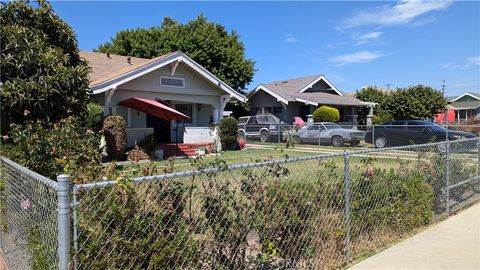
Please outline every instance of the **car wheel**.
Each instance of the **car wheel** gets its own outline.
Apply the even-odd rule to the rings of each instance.
[[[352,147],[358,146],[360,143],[360,141],[351,141],[350,144]]]
[[[344,144],[343,138],[340,136],[334,136],[332,139],[332,146],[337,147],[343,146]]]
[[[298,136],[293,136],[292,138],[292,142],[295,144],[301,144],[302,142],[300,137]]]
[[[260,136],[260,141],[263,142],[267,142],[269,139],[269,134],[268,132],[264,130],[265,131],[261,131]]]
[[[374,144],[376,148],[383,148],[387,146],[387,141],[385,137],[384,136],[380,136],[375,139],[375,143]]]

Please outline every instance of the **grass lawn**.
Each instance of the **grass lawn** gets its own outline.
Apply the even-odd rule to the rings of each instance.
[[[366,143],[362,141],[358,146],[353,147],[346,144],[343,146],[339,147],[335,147],[328,145],[309,144],[296,144],[294,150],[295,148],[299,149],[308,148],[326,150],[332,151],[357,150],[361,149],[372,148],[372,145]],[[252,140],[247,142],[247,144],[254,145],[258,145],[274,147],[284,147],[285,143],[266,142],[254,141]]]
[[[270,159],[280,159],[290,157],[296,157],[313,155],[317,154],[311,152],[293,151],[286,149],[277,148],[267,149],[252,149],[254,148],[237,151],[225,151],[221,153],[207,155],[202,157],[203,161],[206,163],[212,162],[217,158],[224,160],[229,165],[248,163]],[[186,171],[196,169],[191,164],[191,160],[188,158],[181,158],[174,161],[175,171]],[[154,165],[160,168],[164,167],[170,162],[166,160],[160,160],[158,161],[153,161]],[[119,168],[125,171],[132,169],[137,166],[133,163],[128,163]],[[147,163],[139,163],[139,167],[146,166]]]
[[[285,159],[283,158],[309,156],[337,152],[342,152],[345,150],[350,150],[367,149],[364,147],[336,147],[308,145],[298,145],[294,148],[281,148],[285,146],[281,144],[264,143],[258,148],[251,147],[240,151],[225,151],[221,153],[204,156],[201,157],[204,163],[214,162],[217,158],[225,161],[229,165],[233,165],[247,163],[253,163],[259,161]],[[147,166],[152,166],[152,164],[159,169],[161,169],[170,164],[168,160],[160,160],[146,163],[125,163],[117,168],[127,173],[130,171]],[[398,155],[391,153],[379,153],[380,155],[375,155],[377,160],[377,166],[385,168],[389,168],[398,163]],[[197,168],[191,164],[191,158],[179,158],[174,161],[174,168],[175,172],[193,170]],[[305,162],[286,164],[286,167],[298,167],[302,166],[306,169],[313,169],[318,165],[314,165],[317,161]],[[332,158],[339,167],[343,165],[343,156]],[[358,157],[352,157],[352,165],[357,163],[367,156],[362,155]],[[409,159],[411,160],[416,158],[410,155]],[[260,148],[264,146],[266,148]]]

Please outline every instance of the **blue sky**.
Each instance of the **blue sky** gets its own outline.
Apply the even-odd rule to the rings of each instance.
[[[257,84],[307,75],[323,74],[343,91],[352,92],[366,85],[376,85],[386,88],[386,84],[392,84],[390,88],[403,87],[420,83],[440,88],[445,79],[447,95],[457,95],[467,91],[480,93],[480,2],[474,1],[448,2],[444,1],[424,2],[395,1],[383,2],[376,1],[368,2],[358,1],[352,2],[339,1],[335,2],[53,2],[53,8],[76,32],[81,50],[90,50],[107,41],[120,30],[130,28],[158,26],[166,15],[180,22],[188,22],[202,12],[211,21],[223,24],[228,29],[237,31],[245,45],[247,57],[256,61],[256,74],[248,89],[253,89]]]

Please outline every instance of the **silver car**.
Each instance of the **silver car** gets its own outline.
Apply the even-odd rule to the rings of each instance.
[[[346,143],[348,143],[352,146],[356,146],[359,145],[360,141],[365,138],[365,132],[363,131],[342,128],[342,127],[335,123],[329,122],[317,122],[315,123],[309,123],[304,127],[296,131],[294,130],[286,131],[283,135],[285,140],[288,138],[288,131],[292,137],[293,142],[298,144],[301,143],[323,143],[330,144],[337,147],[342,146]]]

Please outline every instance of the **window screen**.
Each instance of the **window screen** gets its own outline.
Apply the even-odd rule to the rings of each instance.
[[[160,82],[161,86],[176,87],[184,88],[185,87],[184,82],[185,82],[183,78],[164,77],[160,77]]]

